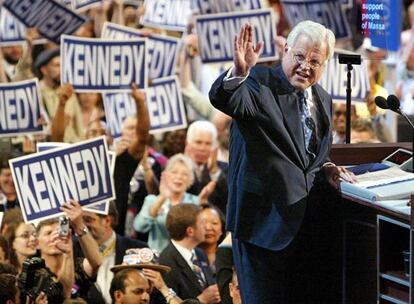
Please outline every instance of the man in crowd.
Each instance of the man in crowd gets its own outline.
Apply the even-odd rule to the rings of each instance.
[[[167,216],[166,224],[167,230],[171,238],[171,242],[165,250],[160,255],[159,263],[170,267],[171,271],[165,275],[164,279],[167,285],[175,290],[178,296],[182,299],[197,298],[203,303],[210,304],[220,302],[220,297],[217,285],[213,279],[210,267],[208,265],[207,258],[201,249],[195,247],[205,240],[205,223],[201,215],[202,207],[192,204],[179,204],[171,208]]]

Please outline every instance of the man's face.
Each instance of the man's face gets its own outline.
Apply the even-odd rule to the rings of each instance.
[[[12,177],[11,170],[8,168],[2,168],[4,169],[0,169],[0,190],[5,194],[14,194],[17,192],[16,191]]]
[[[127,278],[124,283],[124,288],[125,292],[119,291],[115,291],[115,304],[145,304],[149,303],[150,296],[151,290],[148,280],[144,276],[144,275],[137,270],[129,272]]]
[[[94,120],[94,121],[88,124],[87,134],[87,138],[89,139],[98,137],[106,134],[106,131],[102,123],[98,120]]]
[[[22,46],[9,46],[7,47],[2,47],[1,50],[3,54],[4,58],[8,63],[13,64],[17,64],[18,60],[22,57],[23,53],[23,49]]]
[[[327,56],[327,47],[326,43],[318,44],[313,43],[306,35],[300,35],[297,39],[294,45],[290,48],[285,45],[284,56],[282,62],[283,70],[292,86],[298,90],[302,91],[314,84],[319,80],[322,74]]]
[[[43,226],[38,233],[38,248],[41,252],[42,255],[60,255],[62,254],[60,250],[56,247],[54,238],[53,237],[52,233],[58,229],[59,225],[59,223],[54,223],[52,224]]]
[[[110,226],[110,224],[109,220],[105,217],[101,217],[96,214],[96,213],[85,211],[83,211],[83,219],[85,224],[88,228],[93,238],[100,244],[104,243],[106,239],[105,236],[108,235],[108,230],[112,230]]]
[[[132,141],[135,139],[136,135],[136,129],[137,119],[132,117],[127,117],[124,121],[122,127],[122,137],[131,141]]]
[[[232,299],[232,303],[235,304],[242,304],[240,292],[237,275],[233,274],[233,278],[231,283],[229,285],[230,295]]]
[[[205,241],[206,229],[206,220],[202,215],[202,213],[201,213],[197,216],[197,220],[193,228],[194,234],[193,236],[195,240],[199,243],[201,243]]]
[[[199,165],[203,164],[207,164],[209,158],[213,147],[213,141],[212,134],[207,131],[197,131],[194,135],[192,139],[190,139],[187,143],[186,151],[188,151],[188,155],[195,163]]]
[[[49,61],[48,64],[43,67],[42,66],[42,71],[43,77],[50,79],[55,85],[60,85],[60,56],[56,56]]]

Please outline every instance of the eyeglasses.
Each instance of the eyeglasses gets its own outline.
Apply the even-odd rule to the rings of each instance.
[[[36,232],[30,232],[28,231],[23,233],[20,235],[18,235],[14,238],[21,238],[28,239],[32,236],[33,238],[37,238],[37,236]]]
[[[307,66],[313,70],[316,70],[322,67],[323,64],[316,60],[307,60],[305,56],[303,54],[297,53],[293,53],[292,51],[293,57],[296,63],[302,66],[302,65],[306,65]]]

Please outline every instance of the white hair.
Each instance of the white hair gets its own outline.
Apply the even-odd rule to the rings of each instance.
[[[188,168],[190,180],[190,185],[192,185],[195,179],[194,174],[195,167],[193,161],[187,156],[182,153],[178,153],[173,156],[169,159],[165,169],[167,172],[171,170],[171,168],[177,164],[181,164]]]
[[[327,47],[327,58],[325,59],[329,59],[334,55],[335,40],[335,36],[331,30],[320,24],[309,20],[305,20],[297,24],[292,30],[289,34],[287,38],[287,45],[289,48],[293,47],[300,35],[305,35],[314,43],[318,42],[320,43],[325,42]]]
[[[212,142],[213,146],[217,146],[217,130],[213,123],[209,121],[203,120],[199,120],[194,122],[188,127],[186,138],[187,142],[191,142],[195,139],[194,138],[198,132],[208,132],[211,134],[212,138]]]

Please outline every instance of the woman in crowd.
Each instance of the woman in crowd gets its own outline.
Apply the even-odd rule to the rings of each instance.
[[[32,256],[36,254],[37,246],[38,241],[35,228],[32,224],[28,224],[23,221],[17,221],[10,224],[9,228],[6,235],[10,248],[9,260],[11,264],[15,266],[19,274],[21,272],[23,263],[27,258]]]
[[[194,181],[194,171],[192,161],[186,156],[182,154],[177,154],[171,158],[167,164],[165,171],[162,173],[159,192],[159,195],[148,195],[145,199],[144,204],[141,210],[134,220],[134,229],[139,232],[144,233],[149,232],[148,244],[150,248],[161,252],[168,244],[169,238],[165,225],[167,214],[171,207],[181,203],[186,203],[199,204],[199,197],[185,192]]]
[[[225,237],[225,221],[224,216],[220,209],[215,206],[210,204],[203,205],[202,217],[205,219],[206,227],[205,241],[198,246],[203,249],[206,254],[208,258],[210,268],[211,268],[214,275],[216,273],[215,264],[216,254],[218,246]]]

